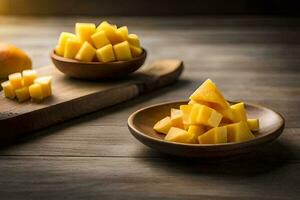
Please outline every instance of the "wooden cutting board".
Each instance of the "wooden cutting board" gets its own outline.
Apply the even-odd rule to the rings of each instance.
[[[65,76],[52,66],[44,67],[37,70],[40,75],[50,75],[54,78],[52,84],[53,90],[53,96],[39,103],[29,101],[21,103],[1,97],[0,100],[0,145],[4,145],[11,142],[17,138],[23,135],[75,117],[88,113],[131,99],[144,93],[161,87],[171,83],[178,79],[184,68],[182,60],[158,60],[148,66],[144,66],[141,70],[121,80],[109,80],[100,82],[94,81],[86,81],[70,78]],[[3,90],[0,95],[3,96]]]

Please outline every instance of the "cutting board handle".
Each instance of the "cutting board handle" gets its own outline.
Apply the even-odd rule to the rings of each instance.
[[[84,81],[68,78],[59,72],[52,66],[44,67],[37,70],[40,75],[52,75],[53,79],[53,96],[40,103],[30,102],[19,103],[5,98],[0,98],[0,145],[5,145],[10,142],[23,135],[79,116],[85,114],[96,111],[103,108],[114,105],[133,98],[142,94],[169,84],[177,80],[183,70],[184,66],[182,60],[170,59],[158,60],[133,74],[128,78],[122,80],[107,82]]]

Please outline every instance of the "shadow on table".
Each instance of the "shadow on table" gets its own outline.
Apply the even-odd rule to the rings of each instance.
[[[157,157],[163,161],[157,163],[157,160],[150,165],[161,165],[159,166],[152,166],[159,168],[169,171],[174,171],[179,173],[183,173],[192,174],[196,176],[199,174],[213,174],[227,176],[239,176],[244,177],[255,176],[260,174],[267,173],[271,172],[285,165],[288,161],[293,159],[293,154],[291,149],[285,144],[279,141],[276,141],[257,150],[257,151],[235,157],[217,158],[212,159],[194,158],[184,158],[176,157],[156,152]],[[141,160],[148,163],[153,161],[144,156]],[[148,152],[152,149],[146,150],[146,148],[144,154],[153,156],[153,152]]]

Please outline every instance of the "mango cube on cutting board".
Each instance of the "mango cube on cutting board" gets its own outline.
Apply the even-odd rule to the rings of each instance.
[[[104,62],[124,61],[128,61],[135,57],[140,56],[143,52],[138,35],[134,34],[129,34],[128,26],[122,26],[118,28],[116,25],[108,23],[107,21],[103,21],[96,29],[96,24],[90,23],[75,23],[75,34],[66,32],[61,33],[57,44],[55,49],[55,53],[60,56],[71,59],[75,59],[80,61],[91,62],[95,61]],[[112,50],[110,46],[107,45],[112,45]]]
[[[166,134],[165,139],[167,141],[186,143],[213,144],[220,144],[230,142],[244,142],[252,139],[256,136],[251,131],[259,131],[259,119],[247,119],[247,115],[244,103],[242,102],[231,105],[225,99],[223,95],[214,83],[208,78],[190,97],[188,104],[180,105],[179,109],[175,108],[171,108],[171,114],[154,125],[154,130],[161,133]],[[161,128],[157,128],[159,123]]]
[[[17,98],[18,101],[21,102],[31,99],[40,101],[45,98],[52,95],[52,88],[51,83],[52,77],[50,76],[38,77],[37,72],[34,70],[25,70],[21,73],[17,73],[9,75],[9,80],[1,84],[2,88],[3,86],[4,95],[6,98],[13,99]]]

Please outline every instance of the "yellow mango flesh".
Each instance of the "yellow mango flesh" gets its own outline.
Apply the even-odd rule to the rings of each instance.
[[[112,45],[119,43],[124,41],[122,34],[119,32],[118,32],[116,27],[107,23],[106,23],[99,25],[101,26],[100,30],[102,30],[106,33],[105,34]]]
[[[192,107],[192,105],[181,105],[180,108],[181,112],[182,110],[183,118],[183,123],[184,125],[188,125],[191,124],[190,119],[190,115]]]
[[[109,44],[110,44],[110,42],[107,37],[104,31],[102,30],[101,30],[97,32],[92,35],[92,38],[91,36],[94,45],[97,49],[101,48]]]
[[[19,102],[22,102],[27,100],[31,98],[30,97],[29,91],[27,86],[25,86],[23,87],[15,90],[15,92],[16,96]]]
[[[23,81],[23,85],[26,86],[31,86],[29,85],[33,84],[34,81],[37,77],[37,72],[34,70],[24,70],[22,73]]]
[[[35,83],[31,85],[30,84],[29,89],[30,97],[35,101],[41,101],[44,97],[43,90],[41,85],[37,83]]]
[[[247,117],[245,107],[243,102],[242,102],[235,104],[229,107],[233,110],[233,111],[235,119],[236,122],[243,121],[247,121]]]
[[[215,144],[226,143],[227,141],[227,131],[226,127],[215,127],[206,132],[198,137],[199,144]]]
[[[117,30],[121,36],[122,36],[123,40],[127,40],[128,38],[128,30],[127,26],[123,26],[117,29]]]
[[[89,44],[91,43],[85,42],[83,44],[76,55],[75,58],[78,60],[89,62],[92,61],[96,53],[96,49],[91,45]]]
[[[96,32],[96,28],[95,24],[91,23],[76,23],[75,28],[75,32],[80,41],[83,42],[87,41],[88,42],[91,44],[92,44],[92,41],[91,36]]]
[[[160,133],[167,134],[171,127],[172,127],[171,119],[168,115],[168,117],[166,117],[156,123],[153,128],[154,130]]]
[[[114,56],[113,48],[111,44],[109,44],[101,48],[96,51],[96,55],[99,61],[104,62],[108,62],[115,61],[115,54]]]
[[[178,127],[176,128],[184,129],[183,120],[183,114],[181,110],[177,109],[171,108],[171,122],[173,127]]]
[[[205,126],[201,125],[190,125],[188,128],[188,133],[194,135],[194,139],[197,140],[199,136],[203,134],[204,133],[206,129],[205,130]]]
[[[208,107],[204,105],[197,104],[193,104],[192,107],[192,109],[190,115],[190,123],[193,124],[199,124],[212,127],[217,127],[221,121],[222,117],[222,115],[214,110],[214,109]]]
[[[21,73],[12,73],[14,74],[10,74],[8,77],[10,82],[14,89],[18,89],[23,87],[23,81]]]
[[[190,99],[195,101],[198,102],[207,102],[212,103],[220,107],[221,108],[225,109],[229,108],[229,106],[227,102],[224,98],[222,94],[214,83],[209,79],[207,79],[190,97]]]
[[[45,98],[49,96],[51,96],[52,92],[52,87],[51,83],[52,81],[52,77],[50,76],[45,76],[43,77],[39,77],[34,80],[35,85],[36,84],[39,84],[41,86],[42,90],[43,98]]]
[[[14,99],[15,97],[15,91],[11,83],[9,82],[11,81],[6,81],[2,83],[1,82],[2,89],[3,87],[4,95],[5,97],[10,99]]]
[[[132,45],[136,47],[141,47],[139,37],[135,34],[129,34],[128,37],[128,42]]]
[[[168,141],[176,142],[181,143],[191,143],[189,144],[195,143],[194,136],[186,131],[185,130],[174,127],[171,127],[169,131],[165,137],[165,140]]]
[[[62,32],[60,35],[58,42],[58,43],[55,50],[56,54],[61,55],[59,56],[64,56],[64,54],[66,42],[69,38],[76,38],[76,35],[75,35],[71,33],[66,32]]]
[[[259,120],[257,119],[247,119],[247,124],[250,130],[253,131],[258,131],[259,129]]]
[[[119,43],[113,46],[114,52],[117,59],[117,60],[122,61],[126,61],[132,59],[131,51],[130,50],[129,43],[126,41]]]
[[[130,50],[133,57],[136,57],[140,55],[141,53],[142,55],[143,50],[141,48],[131,45],[130,46]]]
[[[81,47],[82,43],[79,39],[75,38],[71,38],[67,39],[65,46],[64,55],[65,59],[66,58],[74,59],[76,55]]]
[[[243,121],[240,121],[240,122],[232,124],[230,124],[225,126],[223,126],[227,128],[227,132],[228,142],[240,142],[247,141],[254,138],[255,136],[252,134],[247,125],[247,122]]]

